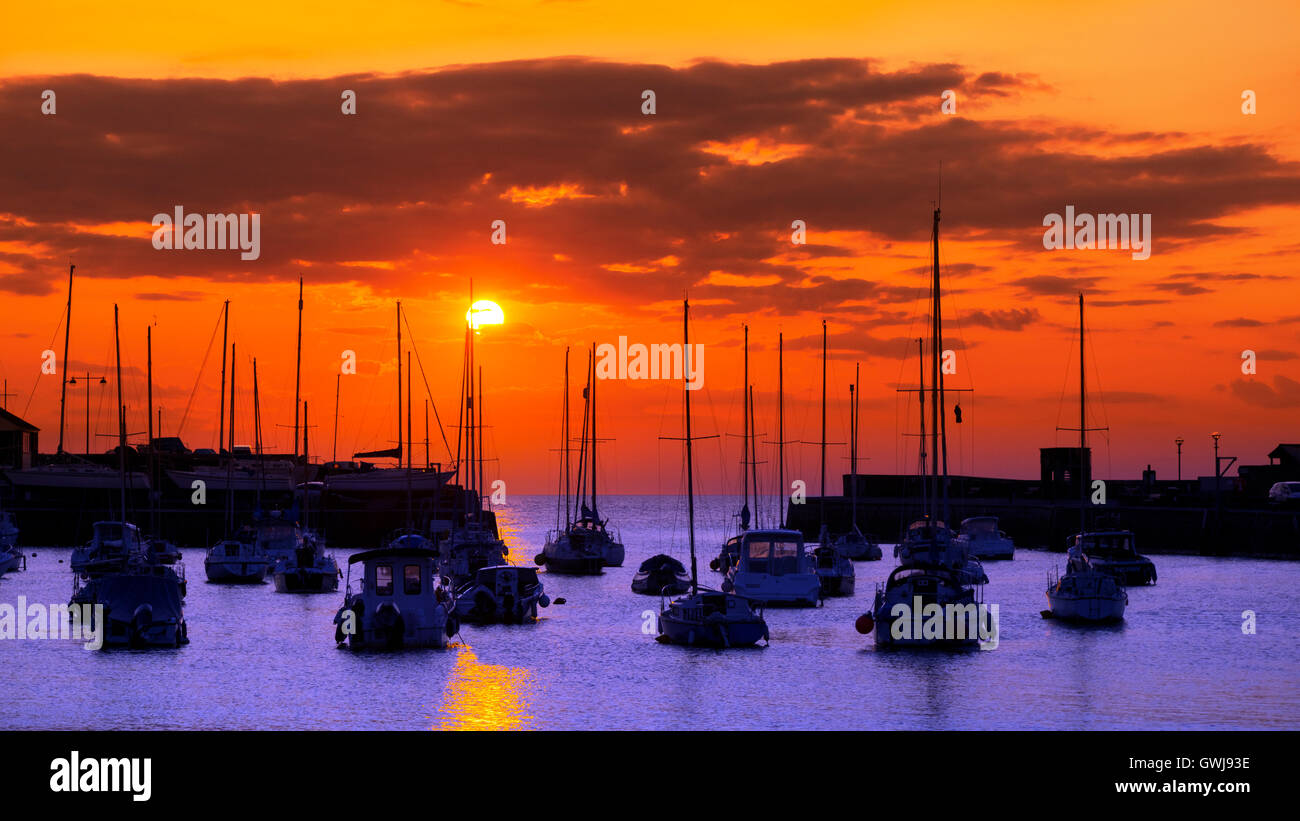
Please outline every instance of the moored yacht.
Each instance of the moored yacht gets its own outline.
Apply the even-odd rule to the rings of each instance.
[[[852,596],[855,588],[855,574],[851,559],[834,544],[821,543],[811,551],[814,567],[821,586],[822,597],[837,596]]]
[[[1093,567],[1076,543],[1069,548],[1066,573],[1050,580],[1046,594],[1050,607],[1042,616],[1069,621],[1086,622],[1113,622],[1122,620],[1128,600],[1126,591],[1115,577],[1099,571]]]
[[[679,599],[661,596],[657,642],[679,645],[720,648],[748,647],[769,639],[768,628],[760,604],[732,592],[719,592],[699,588],[695,549],[695,529],[690,394],[689,385],[693,368],[689,338],[689,303],[684,301],[683,321],[684,327],[683,363],[686,473],[689,545],[691,564],[690,591]]]
[[[1126,587],[1156,584],[1157,574],[1154,563],[1147,557],[1136,551],[1134,534],[1128,530],[1097,530],[1076,535],[1073,540],[1086,557],[1090,566],[1099,572],[1112,576]]]
[[[337,590],[340,571],[336,560],[325,552],[324,543],[314,534],[308,533],[299,547],[295,549],[292,555],[278,560],[270,570],[277,593],[320,593],[333,592]]]
[[[517,624],[536,621],[539,607],[548,607],[550,602],[535,568],[525,566],[499,565],[479,569],[474,578],[457,589],[454,613],[462,622],[476,624]]]
[[[221,540],[209,548],[204,560],[205,573],[208,581],[215,584],[263,584],[271,567],[271,559],[260,550],[250,531],[241,530],[235,537]]]
[[[969,555],[978,559],[998,560],[1014,558],[1014,542],[998,527],[999,519],[995,516],[977,516],[967,518],[962,521],[960,531],[957,537],[958,541],[962,543]]]
[[[417,534],[405,534],[394,540],[389,546],[349,556],[349,568],[345,599],[334,618],[336,643],[351,649],[397,650],[407,648],[444,648],[459,628],[453,613],[455,604],[451,591],[443,586],[437,553],[427,539]],[[360,576],[353,587],[352,568],[360,564]]]
[[[92,540],[87,545],[73,550],[70,562],[71,571],[90,577],[124,569],[129,559],[144,558],[147,554],[145,542],[137,526],[129,522],[111,521],[103,521],[92,524]]]
[[[812,557],[807,554],[802,534],[794,530],[766,529],[745,531],[740,538],[738,560],[729,570],[722,586],[723,591],[733,592],[768,606],[817,606],[822,598],[822,584]]]
[[[978,648],[981,639],[995,637],[996,626],[985,611],[981,586],[988,581],[980,563],[971,557],[944,523],[949,508],[944,388],[940,360],[943,347],[940,278],[938,247],[940,210],[933,211],[930,361],[932,378],[929,387],[925,383],[925,359],[923,341],[918,338],[920,383],[915,389],[920,401],[920,464],[923,518],[911,524],[894,551],[900,562],[884,583],[877,586],[871,611],[860,616],[856,624],[859,633],[873,633],[877,647],[927,647],[947,649]],[[931,425],[927,436],[926,427],[927,393],[930,397]]]

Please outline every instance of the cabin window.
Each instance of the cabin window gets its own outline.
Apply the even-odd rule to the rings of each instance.
[[[406,565],[404,568],[404,593],[407,595],[419,595],[421,591],[421,568],[417,565]]]
[[[393,569],[391,565],[383,564],[375,566],[375,590],[377,595],[391,596],[393,592]]]

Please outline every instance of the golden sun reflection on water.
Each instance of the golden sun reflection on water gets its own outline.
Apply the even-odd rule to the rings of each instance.
[[[466,646],[460,649],[452,677],[445,688],[441,713],[441,724],[434,729],[453,730],[503,730],[524,729],[533,719],[526,696],[531,689],[529,670],[481,663],[472,649]]]

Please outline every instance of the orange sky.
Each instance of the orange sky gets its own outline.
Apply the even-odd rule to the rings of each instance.
[[[676,342],[680,293],[688,288],[699,311],[693,339],[707,345],[700,423],[706,433],[739,432],[739,327],[750,321],[760,432],[774,439],[775,333],[787,334],[787,438],[816,440],[819,319],[828,317],[832,342],[830,440],[844,440],[851,363],[862,361],[864,470],[891,472],[913,465],[897,383],[915,378],[908,340],[920,331],[929,221],[939,160],[944,163],[943,242],[949,346],[960,349],[957,385],[976,389],[952,446],[955,470],[1035,476],[1038,452],[1072,416],[1074,292],[1088,291],[1097,422],[1110,425],[1096,462],[1102,475],[1133,477],[1148,463],[1172,475],[1175,436],[1185,436],[1184,475],[1211,470],[1211,430],[1223,431],[1225,451],[1256,463],[1275,442],[1298,440],[1300,308],[1295,230],[1300,191],[1294,4],[994,4],[660,3],[651,8],[592,2],[392,4],[360,18],[349,3],[278,6],[233,2],[187,18],[137,3],[106,10],[59,3],[10,10],[0,41],[0,374],[50,449],[57,437],[58,379],[35,374],[60,320],[68,259],[79,265],[70,367],[111,368],[112,302],[122,303],[125,364],[144,368],[144,325],[154,322],[156,393],[171,435],[195,392],[182,435],[191,446],[214,445],[219,349],[199,373],[224,298],[232,299],[232,337],[240,347],[240,431],[248,430],[249,356],[258,356],[267,441],[287,449],[292,415],[295,279],[307,279],[304,395],[311,403],[312,452],[329,455],[339,353],[356,350],[360,373],[343,378],[338,452],[386,447],[393,435],[393,299],[403,299],[445,423],[454,412],[467,286],[504,306],[507,324],[482,334],[489,447],[513,493],[553,489],[563,346],[572,344],[575,375],[590,342]],[[676,492],[680,449],[656,437],[680,435],[679,391],[665,382],[602,383],[610,490]],[[263,214],[263,258],[247,263],[226,252],[153,250],[148,219],[179,204],[200,212],[256,210]],[[1152,213],[1155,252],[1144,262],[1117,251],[1043,251],[1041,217],[1070,204],[1084,210]],[[738,446],[728,437],[704,445],[708,489],[729,490]],[[132,431],[143,430],[143,378],[131,370],[126,381]],[[816,449],[792,446],[790,473],[816,485]],[[71,392],[68,441],[82,449],[85,393]],[[338,115],[340,88],[359,88],[358,116]],[[957,117],[939,114],[939,92],[958,87]],[[111,431],[111,394],[95,414],[91,432]],[[789,244],[790,220],[808,221],[808,246]],[[639,114],[643,87],[660,94],[655,118]],[[489,223],[506,218],[510,243],[491,246]],[[58,90],[58,114],[39,115],[43,88]],[[1240,352],[1260,352],[1258,375],[1241,375]],[[1258,93],[1258,114],[1240,113],[1241,90]],[[831,473],[845,465],[843,448],[832,448]]]

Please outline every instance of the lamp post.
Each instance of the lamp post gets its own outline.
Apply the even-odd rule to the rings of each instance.
[[[99,384],[106,385],[107,381],[105,377],[101,376],[93,376],[86,372],[81,378],[85,381],[86,389],[86,413],[85,436],[85,454],[89,457],[90,421],[90,404],[91,380],[95,378],[99,378]],[[74,386],[77,384],[77,378],[74,376],[67,380],[67,385]]]
[[[1183,437],[1178,437],[1174,440],[1177,446],[1177,463],[1178,467],[1177,472],[1177,478],[1180,483],[1181,481],[1181,450],[1185,440]]]

